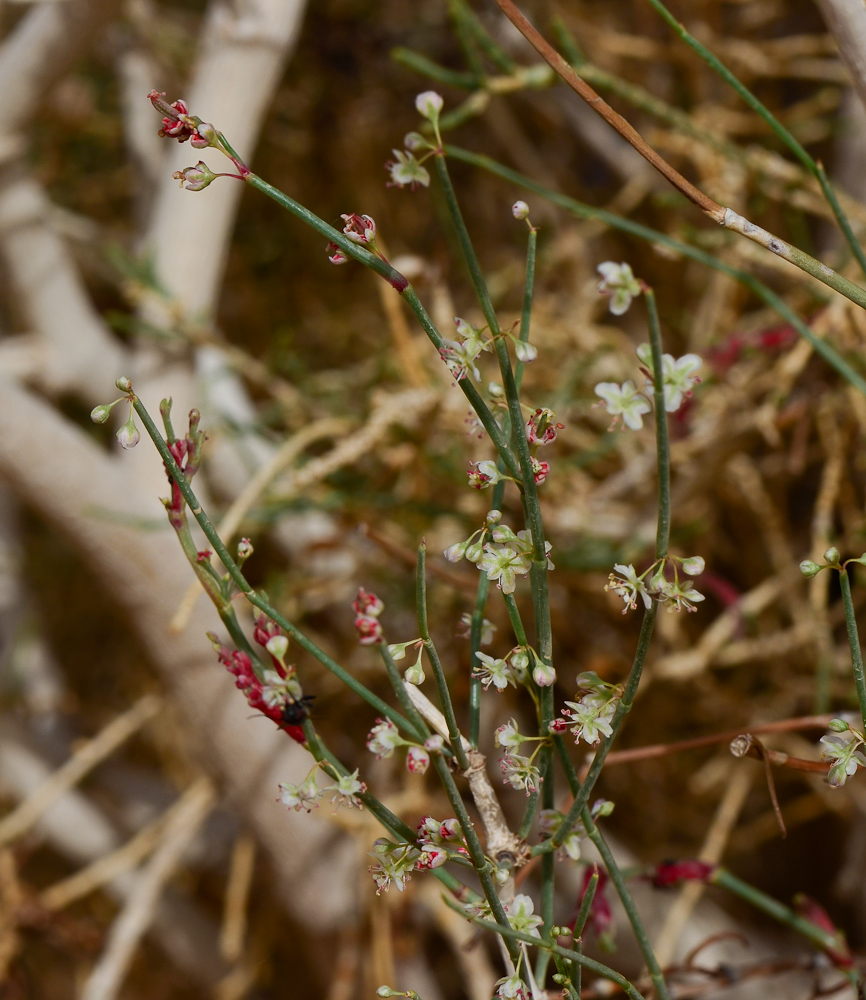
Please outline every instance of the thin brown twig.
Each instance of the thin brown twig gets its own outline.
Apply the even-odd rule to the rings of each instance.
[[[605,767],[670,755],[730,741],[743,733],[743,726],[738,729],[671,743],[656,744],[616,751],[612,751],[605,760]],[[813,728],[826,728],[834,715],[823,715],[799,717],[772,722],[750,727],[749,732],[753,734],[763,734]]]
[[[782,837],[787,838],[787,831],[776,792],[771,763],[771,754],[775,753],[766,749],[758,738],[751,734],[744,734],[737,737],[730,745],[731,752],[735,757],[750,756],[762,761],[772,806]]]
[[[588,84],[579,76],[571,66],[543,37],[524,16],[511,0],[495,0],[505,15],[562,79],[570,87],[676,188],[698,208],[719,224],[725,224],[726,209],[692,184],[654,150],[648,144],[627,120],[620,115]]]

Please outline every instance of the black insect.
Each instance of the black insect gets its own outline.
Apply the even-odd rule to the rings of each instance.
[[[301,699],[289,701],[282,706],[281,717],[282,724],[286,725],[301,726],[305,720],[309,717],[312,703],[315,697],[314,695],[305,695]]]

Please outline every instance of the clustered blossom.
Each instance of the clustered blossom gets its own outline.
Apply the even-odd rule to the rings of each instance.
[[[611,723],[622,692],[622,687],[602,681],[593,671],[578,674],[576,701],[566,701],[566,708],[562,709],[563,719],[551,724],[552,731],[561,731],[568,728],[575,738],[575,743],[579,743],[581,739],[591,745],[597,744],[603,736],[608,737],[612,735]]]
[[[532,994],[529,988],[516,971],[510,976],[498,980],[495,985],[495,1000],[531,1000]]]
[[[828,775],[828,783],[834,787],[840,787],[861,767],[866,766],[866,756],[863,752],[863,748],[866,743],[862,734],[848,724],[845,720],[835,719],[830,722],[831,733],[822,737],[820,741],[823,745],[821,757],[832,762]]]
[[[421,854],[415,865],[420,869],[430,869],[438,867],[446,862],[451,855],[469,856],[458,820],[454,817],[441,822],[428,815],[424,817],[418,826],[418,837],[416,842]]]
[[[581,859],[581,841],[587,835],[582,821],[578,820],[572,827],[563,840],[561,845],[563,853],[572,860],[577,861]],[[556,835],[565,818],[565,814],[554,809],[542,809],[538,816],[539,832],[548,839]],[[600,798],[591,806],[591,813],[593,820],[605,816],[609,816],[613,811],[615,803]]]
[[[564,429],[564,423],[554,423],[555,413],[548,408],[537,408],[527,421],[526,428],[527,439],[531,445],[546,445],[551,443],[556,439],[558,431]]]
[[[485,461],[473,462],[468,473],[468,477],[469,485],[476,489],[481,490],[497,483],[504,478],[503,474],[499,471],[495,462],[486,459]]]
[[[260,645],[271,646],[281,654],[279,660],[271,654],[274,669],[265,669],[260,677],[256,674],[250,656],[244,651],[232,650],[221,644],[213,633],[208,633],[219,660],[236,679],[236,687],[244,693],[250,706],[273,721],[296,741],[303,744],[305,739],[302,727],[294,722],[285,722],[287,710],[291,707],[301,708],[301,718],[305,717],[310,698],[305,699],[300,685],[295,676],[295,667],[284,663],[286,637],[271,635],[271,627],[277,627],[262,616],[257,621],[254,637]]]
[[[476,564],[480,570],[506,594],[514,593],[517,576],[526,576],[529,572],[534,551],[530,532],[524,529],[515,534],[509,527],[498,523],[501,516],[501,511],[490,511],[485,527],[475,532],[466,541],[457,543],[445,550],[444,555],[449,561],[457,562],[464,558]],[[552,570],[554,565],[549,557],[552,543],[545,541],[545,552],[547,556],[547,569]]]
[[[316,778],[317,768],[314,768],[303,782],[299,785],[284,783],[279,784],[280,794],[279,801],[288,808],[297,811],[304,810],[309,813],[313,808],[318,806],[318,799],[323,795],[323,790],[318,785]]]
[[[383,639],[383,629],[378,619],[384,609],[384,604],[375,594],[366,592],[363,588],[359,588],[358,595],[352,605],[356,615],[354,623],[361,645],[371,645],[381,643]]]
[[[665,560],[658,565],[654,564],[642,574],[638,575],[633,565],[615,564],[605,588],[621,597],[625,606],[622,613],[636,609],[638,597],[648,609],[654,598],[670,612],[684,610],[691,613],[696,610],[694,605],[703,601],[705,596],[697,591],[690,580],[680,580],[675,566],[674,580],[670,581],[664,576]],[[678,562],[687,576],[698,576],[704,571],[705,563],[702,557],[694,556],[681,559],[673,557],[674,564]]]
[[[516,682],[514,674],[506,660],[492,657],[479,650],[475,655],[481,661],[480,665],[475,665],[473,675],[481,680],[482,685],[486,691],[492,683],[500,693],[510,684],[516,687]]]
[[[182,100],[176,100],[170,104],[164,100],[165,94],[153,90],[147,95],[156,110],[164,115],[159,132],[160,137],[175,138],[180,144],[189,140],[194,148],[205,148],[216,143],[217,134],[213,126],[206,123],[198,122],[190,116],[186,103]]]
[[[438,145],[432,144],[418,132],[410,132],[404,138],[404,150],[392,150],[395,160],[386,162],[385,167],[391,177],[387,186],[408,187],[413,191],[417,186],[428,187],[430,182],[430,175],[422,163],[438,150],[439,134],[438,125],[439,115],[444,104],[442,96],[430,90],[417,95],[415,102],[417,111],[433,125]],[[427,151],[419,161],[414,154],[422,149]]]
[[[536,937],[540,937],[538,929],[543,923],[543,917],[534,913],[534,901],[526,894],[516,894],[512,900],[504,908],[511,927],[516,931]]]
[[[649,398],[653,396],[655,375],[650,344],[644,344],[636,349],[646,377],[643,389],[639,390],[631,378],[620,384],[615,382],[602,382],[595,385],[594,390],[613,419],[609,429],[614,430],[621,422],[632,430],[640,430],[643,425],[643,416],[652,410]],[[662,386],[665,410],[672,413],[678,411],[685,398],[692,396],[692,387],[702,381],[697,373],[702,365],[702,359],[696,354],[689,353],[676,360],[671,354],[662,354]]]
[[[398,729],[391,720],[379,718],[368,736],[366,745],[369,750],[376,755],[377,759],[383,759],[391,756],[399,746],[405,745],[405,741],[400,737]]]
[[[482,352],[491,350],[491,341],[483,336],[483,329],[476,328],[460,317],[455,317],[454,320],[459,340],[445,340],[438,352],[457,382],[471,374],[475,381],[480,381],[481,375],[475,362]]]
[[[611,261],[607,261],[598,265],[597,270],[603,276],[598,286],[599,293],[610,298],[609,305],[610,312],[614,315],[622,315],[627,311],[633,299],[641,294],[642,288],[641,283],[634,277],[631,267],[626,263],[617,264]]]
[[[531,738],[522,736],[519,732],[515,720],[511,720],[496,730],[496,743],[505,750],[506,756],[499,761],[505,783],[516,789],[523,789],[527,796],[538,789],[540,778],[540,771],[533,763],[534,755],[530,757],[521,756],[519,752],[521,744]]]
[[[662,354],[662,379],[665,408],[666,412],[676,412],[682,404],[683,399],[692,395],[692,387],[702,381],[696,373],[702,367],[702,359],[696,354],[690,353],[676,359],[670,354]],[[645,382],[646,391],[651,393],[653,389],[654,370],[651,345],[644,344],[637,348],[637,355],[649,371],[651,378]]]
[[[405,889],[420,854],[418,849],[408,844],[395,844],[384,838],[379,838],[374,843],[370,856],[374,858],[376,863],[368,868],[377,885],[376,894],[387,891],[392,884],[401,892]]]

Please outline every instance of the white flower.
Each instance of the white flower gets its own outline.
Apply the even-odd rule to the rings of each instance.
[[[401,187],[409,186],[413,188],[417,185],[427,188],[430,183],[430,176],[425,167],[418,162],[412,152],[402,151],[394,149],[393,154],[396,160],[387,162],[385,166],[391,177],[390,185]]]
[[[601,698],[594,693],[583,697],[579,702],[566,702],[567,709],[563,709],[563,714],[570,716],[571,731],[575,736],[575,742],[579,742],[581,738],[590,745],[596,744],[602,736],[608,737],[612,735],[611,722],[615,711],[616,705],[613,699],[599,703]]]
[[[623,611],[623,615],[630,609],[634,610],[637,606],[636,599],[639,593],[646,609],[651,607],[651,598],[642,579],[638,577],[633,565],[614,564],[615,573],[610,574],[608,583],[604,589],[613,591],[621,597],[626,605]]]
[[[498,745],[506,750],[506,754],[513,750],[518,751],[525,739],[519,732],[516,721],[512,718],[509,722],[497,728],[495,735],[495,740]]]
[[[641,285],[634,277],[631,267],[626,263],[617,264],[611,261],[607,261],[597,266],[597,270],[602,276],[602,280],[597,287],[600,294],[610,296],[609,310],[613,315],[622,315],[627,311],[633,298],[641,294]]]
[[[388,719],[378,719],[376,725],[371,729],[367,739],[367,748],[380,759],[390,757],[394,750],[404,742],[400,736],[396,726]]]
[[[534,914],[534,905],[530,896],[523,894],[516,894],[511,902],[505,906],[505,911],[512,929],[535,936],[540,936],[537,929],[543,922],[543,917]]]
[[[426,91],[417,95],[415,101],[415,105],[418,112],[421,116],[431,121],[437,120],[444,103],[442,96],[434,91]]]
[[[479,677],[484,688],[488,689],[491,683],[500,691],[504,690],[509,684],[516,686],[513,674],[505,660],[492,657],[478,650],[475,655],[481,662],[481,666],[475,665],[474,676]]]
[[[352,807],[364,808],[358,796],[366,792],[366,784],[358,778],[359,768],[350,774],[341,775],[335,784],[325,788],[322,792],[335,792],[330,802],[335,803],[337,807],[344,805]]]
[[[620,385],[613,382],[604,382],[597,384],[594,388],[595,393],[604,401],[607,412],[615,418],[612,426],[616,425],[618,417],[621,417],[626,426],[634,430],[642,429],[643,423],[642,415],[651,411],[650,403],[638,392],[635,383],[631,380],[627,380]]]
[[[531,563],[530,559],[524,552],[519,552],[510,546],[491,543],[485,543],[483,550],[483,555],[477,563],[479,570],[486,573],[489,580],[497,583],[498,587],[506,594],[513,593],[516,588],[516,575],[524,576],[530,571]]]
[[[535,360],[538,354],[538,349],[530,343],[522,340],[517,339],[515,342],[515,353],[518,360],[525,363],[529,363]]]
[[[694,589],[693,583],[689,580],[672,582],[662,581],[658,589],[658,596],[660,603],[667,604],[667,611],[682,611],[693,612],[697,610],[693,605],[705,600],[705,596]]]
[[[529,759],[515,754],[510,754],[499,761],[504,777],[504,782],[519,790],[524,790],[527,796],[537,790],[540,779],[540,771]]]
[[[828,774],[828,781],[831,786],[838,787],[844,784],[848,778],[856,772],[858,767],[866,766],[866,756],[860,751],[863,744],[862,739],[858,733],[850,731],[842,735],[830,734],[823,736],[820,741],[824,745],[821,756],[834,762]]]
[[[279,783],[280,794],[279,802],[296,811],[303,809],[310,813],[312,807],[316,805],[324,790],[319,788],[316,781],[316,774],[314,769],[300,786],[287,783]]]
[[[519,200],[512,205],[512,213],[514,218],[518,220],[523,220],[527,218],[529,213],[529,207],[525,201]]]

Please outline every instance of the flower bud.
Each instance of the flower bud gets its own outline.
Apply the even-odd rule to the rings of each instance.
[[[287,637],[282,635],[273,635],[267,642],[265,648],[281,664],[284,660],[288,650],[289,642]]]
[[[536,359],[538,354],[538,348],[527,342],[518,339],[515,343],[515,352],[518,360],[525,363],[530,363]]]
[[[800,573],[809,579],[817,575],[824,567],[811,560],[803,560],[799,565]]]
[[[527,218],[529,214],[529,207],[525,201],[519,200],[512,205],[512,213],[514,218],[518,220],[523,220]]]
[[[90,418],[94,423],[101,424],[105,423],[109,418],[112,409],[118,400],[115,403],[98,405],[91,411]]]
[[[844,720],[839,718],[835,718],[829,721],[828,728],[833,732],[841,733],[849,731],[850,725]]]
[[[122,376],[117,379],[115,383],[117,389],[123,392],[132,392],[132,386],[129,378]]]
[[[438,752],[442,750],[444,746],[444,738],[439,734],[434,734],[427,739],[424,744],[425,749],[431,752]]]
[[[488,385],[487,390],[488,396],[492,399],[496,399],[503,398],[505,394],[502,386],[498,383],[492,380]]]
[[[407,753],[406,764],[407,768],[411,773],[424,774],[428,768],[430,763],[430,755],[424,748],[416,746],[410,746]]]
[[[683,571],[690,576],[697,576],[704,572],[705,566],[705,560],[699,556],[690,557],[684,558],[681,563]]]
[[[416,96],[415,105],[418,112],[421,116],[433,122],[437,121],[444,103],[442,96],[434,91],[426,91]]]
[[[824,554],[824,558],[829,564],[834,565],[839,563],[840,557],[840,553],[837,547],[832,546],[826,550]]]
[[[192,146],[198,148],[205,148],[211,146],[217,146],[218,142],[218,133],[215,127],[211,124],[203,122],[196,127],[197,135],[192,137],[191,142]]]
[[[181,186],[190,191],[199,191],[209,186],[218,175],[211,171],[207,164],[200,160],[194,167],[187,167],[182,170],[174,172],[173,178],[180,181]]]
[[[237,560],[240,564],[244,562],[253,554],[254,549],[250,539],[248,538],[242,538],[238,544],[237,549]]]
[[[459,562],[465,555],[467,547],[467,543],[465,542],[460,542],[448,547],[443,553],[446,559],[451,562]]]
[[[533,679],[537,686],[542,687],[552,686],[556,680],[556,670],[551,666],[538,661],[533,671]]]
[[[403,141],[404,148],[411,152],[431,148],[429,142],[420,133],[412,131],[406,134]]]
[[[123,425],[117,433],[116,437],[122,448],[129,450],[135,447],[140,442],[140,434],[134,422],[132,414],[130,414],[129,420]]]
[[[491,509],[486,516],[485,521],[486,525],[492,525],[501,521],[502,515],[502,511],[494,509]]]

